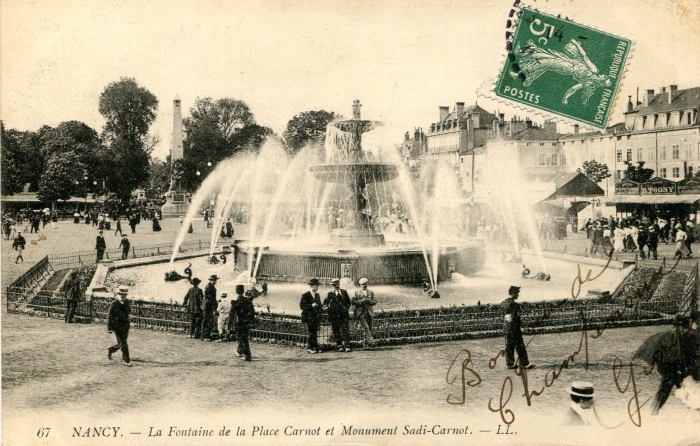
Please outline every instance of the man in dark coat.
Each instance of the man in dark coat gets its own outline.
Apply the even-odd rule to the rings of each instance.
[[[309,335],[308,338],[308,353],[320,353],[320,350],[317,337],[317,333],[319,329],[322,306],[318,289],[320,284],[318,278],[311,278],[308,284],[311,289],[303,294],[300,301],[300,307],[302,311],[301,319],[302,323],[306,323]]]
[[[108,318],[108,333],[114,332],[117,340],[117,344],[108,348],[108,359],[112,360],[112,354],[121,349],[122,353],[122,358],[124,365],[131,367],[129,352],[127,341],[130,325],[129,315],[130,313],[130,307],[126,297],[128,293],[128,288],[121,286],[118,291],[116,298],[112,303],[109,309]]]
[[[26,245],[26,241],[19,230],[13,242],[12,248],[18,251],[15,263],[18,263],[20,259],[24,262],[23,255],[23,251]]]
[[[504,326],[506,361],[508,369],[515,369],[515,351],[517,350],[520,365],[525,369],[530,369],[535,367],[529,361],[523,338],[521,327],[521,313],[520,306],[516,301],[519,295],[520,287],[512,286],[508,289],[510,297],[504,300],[501,305],[501,313],[504,319]]]
[[[653,255],[653,259],[656,260],[658,255],[657,253],[657,249],[659,241],[659,236],[660,230],[658,229],[658,225],[653,225],[648,227],[649,231],[647,234],[647,238],[646,242],[649,251],[648,254],[651,259]]]
[[[226,229],[226,237],[228,238],[232,238],[234,233],[234,230],[233,225],[228,217],[225,225]]]
[[[191,282],[193,286],[188,291],[184,298],[183,305],[187,308],[187,312],[190,317],[191,324],[190,325],[190,338],[198,339],[201,337],[202,319],[202,312],[203,292],[198,286],[201,282],[201,280],[197,278],[193,278]]]
[[[130,242],[128,239],[127,234],[123,233],[122,236],[119,247],[122,248],[122,254],[121,259],[127,259],[128,257],[129,252],[130,248]]]
[[[80,293],[80,282],[78,278],[77,271],[72,271],[69,277],[64,284],[63,289],[66,301],[66,312],[64,318],[65,323],[73,323],[73,321],[79,299]]]
[[[340,279],[336,278],[331,281],[334,288],[328,294],[323,303],[324,308],[327,309],[328,314],[331,324],[334,338],[338,347],[339,351],[349,352],[349,310],[351,303],[349,296],[346,290],[340,288]]]
[[[216,294],[217,291],[215,286],[219,276],[213,275],[209,277],[209,282],[205,288],[204,293],[204,297],[202,303],[202,340],[207,341],[211,341],[211,335],[216,319],[216,312],[218,305]]]
[[[232,311],[236,316],[236,322],[238,342],[238,356],[247,361],[251,361],[252,357],[249,344],[249,332],[253,325],[255,320],[255,310],[252,302],[244,293],[244,285],[236,285],[236,293],[238,297],[236,301],[232,304]]]
[[[131,228],[131,233],[134,234],[136,233],[136,226],[138,221],[136,215],[132,215],[129,219],[129,224]]]
[[[106,244],[105,240],[103,236],[103,231],[100,230],[98,235],[96,238],[96,245],[95,247],[97,255],[96,258],[96,263],[100,262],[103,259],[104,253],[106,249]]]

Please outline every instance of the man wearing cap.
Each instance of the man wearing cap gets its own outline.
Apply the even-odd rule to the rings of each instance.
[[[352,303],[354,306],[354,318],[358,321],[364,332],[364,338],[363,343],[365,349],[371,348],[373,342],[372,329],[373,315],[374,311],[373,307],[377,303],[372,290],[368,289],[368,279],[363,277],[359,281],[361,289],[356,291]]]
[[[122,359],[125,366],[131,366],[127,341],[130,325],[129,315],[130,313],[130,307],[126,297],[128,293],[128,287],[120,286],[117,293],[116,298],[112,303],[109,309],[108,318],[108,333],[114,332],[117,340],[117,344],[108,348],[108,359],[112,360],[112,354],[121,349],[122,353]]]
[[[238,347],[237,351],[239,356],[247,361],[251,361],[252,359],[249,343],[249,329],[253,326],[255,318],[255,310],[252,302],[249,298],[245,296],[243,285],[236,285],[237,300],[232,304],[231,311],[235,314],[237,321],[237,327]]]
[[[188,291],[183,300],[183,306],[187,308],[187,312],[190,317],[190,338],[200,339],[201,336],[202,320],[202,310],[203,292],[198,286],[202,281],[196,277],[191,280],[192,287]]]
[[[512,286],[508,289],[510,297],[506,298],[501,305],[501,312],[504,319],[504,329],[505,341],[506,361],[508,369],[515,369],[515,351],[517,350],[520,365],[525,369],[530,369],[535,367],[529,361],[522,334],[521,325],[521,315],[520,306],[516,301],[519,295],[520,287]]]
[[[130,242],[128,239],[127,234],[123,233],[122,236],[119,247],[122,248],[122,254],[121,259],[127,259],[128,257],[130,246]]]
[[[26,241],[22,235],[22,231],[18,231],[16,236],[13,242],[12,248],[18,251],[15,263],[19,263],[20,258],[23,263],[24,262],[23,255],[23,250],[25,249]]]
[[[209,282],[205,288],[204,293],[204,297],[202,303],[202,340],[207,341],[211,341],[211,333],[215,322],[217,306],[218,306],[216,295],[216,288],[215,286],[219,276],[213,275],[209,277]]]
[[[339,351],[349,352],[349,310],[351,303],[349,296],[346,290],[340,288],[340,279],[334,278],[331,282],[334,289],[329,292],[323,303],[323,307],[327,309],[328,315],[332,326],[333,336],[336,341]]]
[[[96,238],[96,247],[95,247],[97,255],[96,258],[96,263],[100,262],[103,259],[104,253],[106,249],[106,244],[105,240],[103,236],[103,232],[104,231],[100,230],[98,235]]]
[[[230,339],[230,332],[228,331],[228,327],[229,317],[231,309],[231,301],[227,297],[227,293],[220,293],[220,298],[218,301],[218,314],[217,325],[219,334],[219,338],[216,342],[222,342]]]
[[[650,258],[657,260],[657,249],[659,241],[659,230],[656,225],[651,225],[648,229],[649,231],[647,235],[647,241],[646,241],[648,248],[648,254]]]
[[[595,418],[592,409],[594,398],[598,394],[594,389],[593,383],[587,382],[573,382],[568,389],[568,393],[570,394],[571,402],[569,409],[566,414],[564,425],[591,425]]]
[[[311,278],[308,283],[310,290],[305,293],[301,296],[300,305],[302,312],[302,323],[306,323],[308,331],[308,348],[307,352],[314,354],[320,352],[317,336],[320,324],[320,318],[322,309],[322,305],[318,291],[320,283],[317,278]]]

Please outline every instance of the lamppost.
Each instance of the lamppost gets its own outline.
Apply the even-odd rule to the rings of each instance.
[[[85,210],[87,213],[87,207],[88,183],[88,176],[87,172],[85,172],[83,178],[85,182]]]

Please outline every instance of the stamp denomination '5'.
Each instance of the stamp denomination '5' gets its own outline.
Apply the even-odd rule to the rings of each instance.
[[[610,34],[527,8],[523,8],[510,49],[495,89],[495,94],[499,97],[600,128],[605,128],[627,63],[632,44],[630,40]]]

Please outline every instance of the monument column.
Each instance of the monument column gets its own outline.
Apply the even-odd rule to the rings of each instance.
[[[181,110],[181,102],[177,94],[173,102],[173,127],[171,153],[171,177],[169,190],[165,193],[166,203],[162,208],[162,212],[163,218],[176,218],[187,213],[190,201],[190,194],[181,187],[180,182],[179,162],[183,157],[183,136]]]

